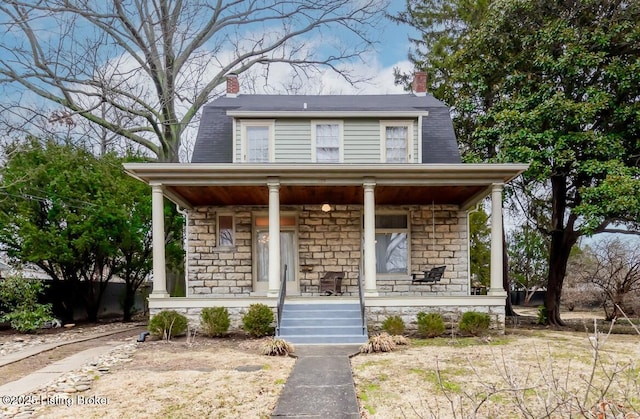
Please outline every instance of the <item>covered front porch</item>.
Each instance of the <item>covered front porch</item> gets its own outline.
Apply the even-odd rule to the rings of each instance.
[[[372,326],[392,313],[408,317],[425,310],[457,313],[472,310],[493,313],[497,327],[504,324],[504,301],[506,294],[502,284],[502,186],[526,169],[526,165],[411,164],[393,165],[365,164],[287,165],[275,164],[125,164],[127,172],[151,185],[153,194],[154,271],[149,306],[152,312],[172,308],[194,316],[205,306],[224,306],[239,316],[251,304],[259,302],[275,308],[286,264],[292,280],[286,300],[303,303],[358,300],[358,288],[362,284],[367,315]],[[164,196],[188,211],[187,297],[169,298],[166,287],[164,252]],[[468,212],[487,195],[491,196],[491,279],[487,296],[471,296],[469,268]],[[344,295],[328,297],[320,293],[319,280],[326,271],[344,271]],[[411,284],[411,274],[441,264],[447,267],[442,282],[430,284]],[[395,254],[380,245],[385,236],[397,238],[401,244]],[[222,244],[221,239],[228,227],[234,236]],[[380,255],[385,249],[388,253],[386,259]],[[289,254],[288,247],[296,248]]]

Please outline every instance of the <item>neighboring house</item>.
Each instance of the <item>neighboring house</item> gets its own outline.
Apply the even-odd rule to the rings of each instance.
[[[18,267],[14,266],[7,262],[0,261],[0,278],[6,278],[9,276],[16,275],[27,279],[50,280],[50,276],[41,269],[35,265],[30,263],[23,264]]]
[[[258,302],[276,307],[286,264],[286,303],[301,308],[308,305],[317,311],[309,315],[322,317],[327,305],[345,303],[360,304],[360,287],[369,325],[378,326],[389,315],[400,314],[411,327],[418,311],[437,311],[453,322],[463,311],[474,310],[491,314],[494,328],[503,329],[506,292],[502,285],[502,187],[528,167],[521,164],[462,164],[448,108],[426,93],[426,73],[417,73],[413,93],[394,95],[339,95],[324,96],[240,95],[237,78],[232,74],[227,81],[227,93],[204,107],[191,163],[125,163],[127,173],[151,185],[153,194],[154,268],[154,288],[149,300],[152,315],[162,309],[179,309],[195,321],[202,307],[227,306],[236,322],[250,304]],[[163,196],[187,209],[188,225],[187,274],[187,297],[171,298],[167,295],[165,273]],[[469,267],[468,211],[490,193],[492,200],[492,257],[491,284],[487,295],[471,295]],[[326,296],[320,282],[327,272],[344,272],[341,296]],[[446,265],[441,281],[412,284],[411,274]]]

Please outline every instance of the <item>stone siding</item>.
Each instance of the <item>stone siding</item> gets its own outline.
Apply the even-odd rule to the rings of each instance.
[[[505,309],[504,305],[498,306],[489,306],[480,305],[476,306],[465,306],[461,307],[451,306],[430,307],[420,306],[386,306],[382,307],[370,306],[366,306],[367,318],[367,325],[369,333],[377,332],[382,330],[382,324],[387,317],[394,315],[400,316],[404,321],[407,333],[412,333],[417,331],[417,316],[418,312],[437,313],[441,314],[448,329],[452,329],[456,330],[459,321],[463,313],[472,311],[476,312],[489,314],[491,320],[490,329],[500,332],[504,332],[505,326]]]
[[[200,331],[202,330],[201,318],[201,314],[203,307],[193,308],[181,308],[171,309],[183,315],[187,318],[190,329]],[[242,317],[246,314],[249,309],[248,307],[226,307],[229,314],[230,323],[229,330],[231,332],[242,332]],[[161,311],[161,309],[149,309],[150,319]],[[276,309],[272,308],[274,315],[274,319],[276,319]],[[275,329],[275,320],[273,325]]]
[[[431,307],[425,306],[383,306],[367,305],[366,310],[368,331],[370,335],[382,330],[382,324],[388,316],[397,315],[403,319],[406,327],[406,332],[410,334],[417,331],[417,314],[422,311],[440,313],[449,329],[457,330],[457,325],[463,313],[472,311],[489,314],[491,319],[491,329],[497,332],[504,332],[505,326],[505,305],[495,306],[476,305]],[[174,308],[174,310],[186,316],[192,329],[201,331],[201,324],[200,315],[202,307]],[[248,306],[238,307],[228,306],[230,321],[230,331],[242,331],[242,318],[248,310]],[[150,309],[150,316],[152,317],[159,313],[162,309]],[[274,320],[276,317],[276,308],[273,306]]]
[[[252,214],[257,213],[265,214],[267,207],[201,207],[189,212],[188,235],[189,240],[188,253],[188,296],[237,297],[248,297],[253,290],[253,219]],[[467,217],[466,212],[453,205],[437,205],[433,208],[429,206],[376,207],[377,213],[406,212],[409,216],[410,256],[410,272],[421,272],[443,264],[447,267],[441,281],[431,284],[411,284],[411,275],[403,274],[378,275],[377,288],[380,295],[399,296],[463,296],[469,293]],[[317,204],[300,206],[282,206],[281,213],[297,214],[297,230],[298,260],[297,273],[301,295],[319,295],[320,278],[328,271],[344,271],[343,290],[345,295],[357,295],[362,251],[361,247],[363,234],[361,205],[337,205],[329,212],[322,212]],[[234,215],[235,224],[235,245],[231,247],[216,247],[216,216],[217,212]],[[435,219],[435,233],[432,215]]]

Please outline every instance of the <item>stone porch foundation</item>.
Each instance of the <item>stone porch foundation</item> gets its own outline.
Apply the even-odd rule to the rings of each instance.
[[[389,297],[368,297],[365,302],[368,330],[370,334],[381,330],[382,323],[388,316],[397,315],[403,319],[408,334],[417,330],[417,312],[439,312],[447,323],[456,325],[463,313],[473,311],[490,314],[491,322],[491,329],[498,333],[505,333],[505,299],[501,296],[468,296],[464,297],[399,298]],[[227,307],[231,322],[230,330],[241,330],[242,318],[251,304],[262,303],[272,308],[275,316],[277,303],[277,299],[264,297],[236,298],[174,298],[149,298],[149,305],[150,315],[152,316],[163,310],[174,310],[184,315],[188,318],[190,326],[196,329],[200,328],[200,313],[203,308],[220,306]],[[286,300],[287,304],[324,303],[322,304],[359,303],[358,298],[330,296],[332,297],[291,297]]]

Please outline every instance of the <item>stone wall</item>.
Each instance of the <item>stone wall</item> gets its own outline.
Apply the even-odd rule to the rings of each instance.
[[[463,313],[472,311],[489,314],[491,319],[491,329],[500,332],[504,332],[505,324],[505,310],[504,305],[495,306],[477,305],[453,306],[417,306],[413,305],[405,306],[383,306],[367,305],[366,309],[368,334],[371,334],[381,331],[384,320],[388,317],[394,315],[400,316],[404,321],[407,333],[411,334],[417,330],[417,314],[422,311],[440,313],[449,329],[457,329],[457,325]],[[242,331],[242,318],[248,310],[247,306],[241,307],[227,307],[230,318],[230,331]],[[202,307],[174,308],[174,310],[186,316],[192,329],[201,330],[200,317]],[[161,309],[154,308],[149,310],[151,318],[162,310]],[[276,310],[273,306],[274,320],[276,317]]]
[[[188,235],[189,239],[188,256],[188,296],[237,297],[247,297],[253,290],[253,265],[252,261],[253,213],[265,214],[267,207],[201,207],[189,212]],[[420,272],[444,264],[446,268],[443,280],[432,284],[411,284],[411,275],[401,274],[378,275],[377,286],[380,295],[427,296],[445,296],[468,295],[468,246],[466,212],[459,210],[457,206],[434,206],[375,207],[378,212],[405,212],[409,214],[410,226],[410,272]],[[322,212],[318,205],[281,207],[281,212],[297,214],[298,272],[300,295],[319,295],[320,278],[328,271],[344,271],[343,290],[346,295],[357,295],[362,251],[362,205],[337,205],[329,212]],[[235,245],[231,247],[216,247],[216,214],[219,210],[222,214],[233,214],[235,218]]]
[[[457,325],[463,313],[472,311],[476,312],[489,314],[491,321],[490,329],[504,332],[505,324],[505,309],[504,305],[498,306],[489,306],[479,305],[477,306],[444,306],[436,307],[414,306],[386,306],[382,307],[370,306],[366,306],[367,318],[367,325],[370,334],[382,330],[382,324],[387,317],[394,315],[400,316],[404,321],[407,333],[412,333],[417,331],[417,316],[418,312],[437,313],[441,314],[449,329],[457,329]]]
[[[177,308],[171,309],[183,315],[188,319],[189,327],[193,330],[202,330],[201,319],[201,314],[203,307],[192,307],[186,308]],[[248,307],[226,307],[229,314],[230,323],[229,330],[231,332],[242,332],[242,317],[246,314],[249,309]],[[151,318],[163,310],[161,309],[150,309],[149,313]],[[275,320],[277,317],[277,312],[276,308],[272,308],[274,315],[274,321],[273,325],[275,329]]]

